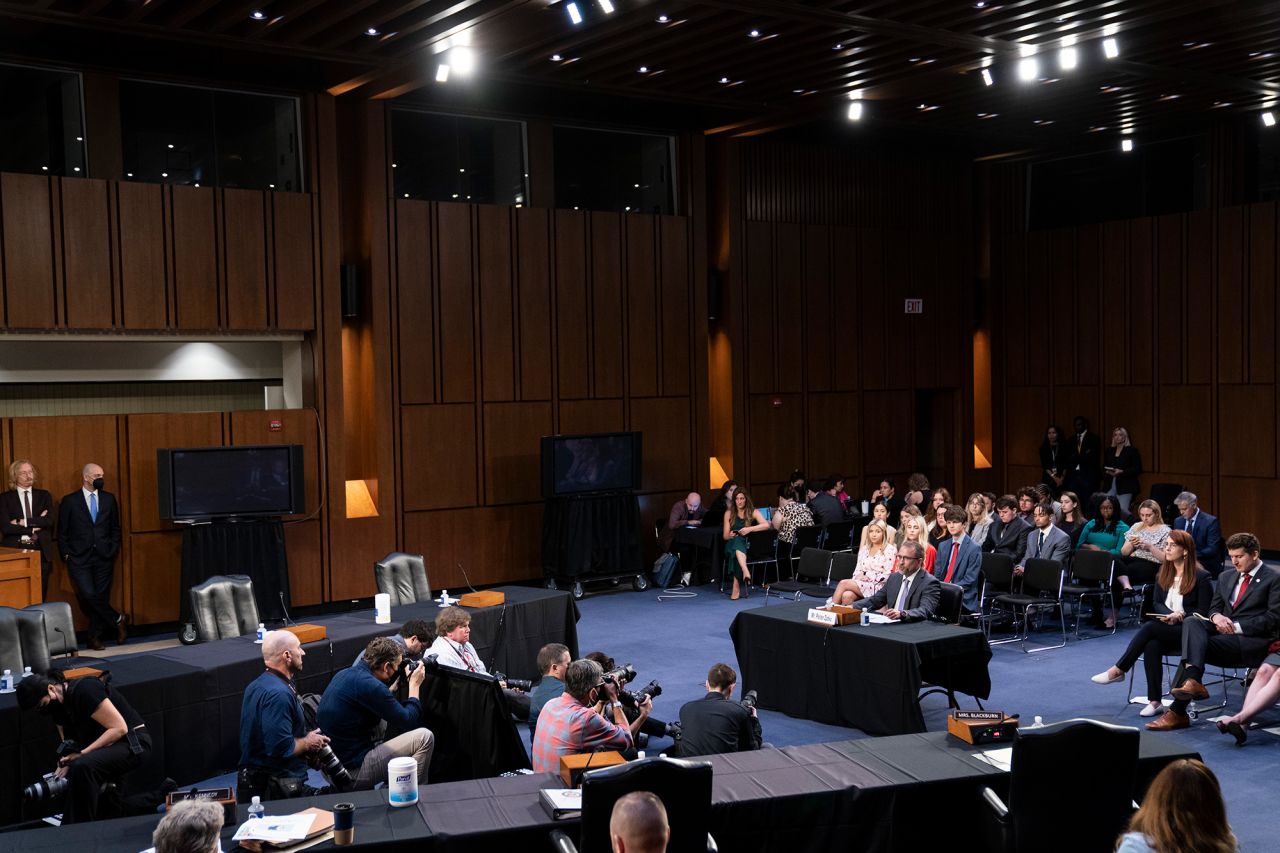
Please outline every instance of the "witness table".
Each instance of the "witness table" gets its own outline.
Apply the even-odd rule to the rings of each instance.
[[[768,606],[740,612],[729,627],[742,672],[742,690],[758,690],[760,707],[819,722],[854,727],[874,736],[925,731],[917,695],[923,681],[983,699],[990,695],[990,678],[987,667],[992,652],[981,631],[930,622],[830,628],[806,622],[809,603]]]

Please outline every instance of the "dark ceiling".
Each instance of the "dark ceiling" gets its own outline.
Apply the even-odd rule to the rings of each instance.
[[[990,155],[1118,146],[1124,125],[1138,141],[1190,133],[1222,117],[1256,116],[1280,88],[1280,21],[1276,4],[1235,0],[1076,0],[813,2],[781,0],[611,0],[617,11],[605,15],[598,0],[576,0],[585,20],[573,25],[561,0],[0,0],[0,47],[11,53],[140,68],[166,67],[170,74],[207,74],[377,98],[406,98],[493,109],[522,103],[555,104],[641,105],[649,117],[669,110],[675,124],[719,135],[751,135],[845,121],[850,91],[859,89],[866,108],[858,133],[882,127],[967,138],[978,153]],[[458,38],[469,40],[479,61],[474,81],[434,82],[441,51]],[[1029,83],[1015,77],[1021,48],[1035,45],[1040,73]],[[1075,36],[1078,66],[1069,71],[1058,68],[1063,36]],[[1105,59],[1101,41],[1113,27],[1120,56]],[[996,82],[985,86],[980,69],[989,66]]]

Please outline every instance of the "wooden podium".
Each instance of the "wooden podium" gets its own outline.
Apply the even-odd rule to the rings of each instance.
[[[42,601],[41,584],[41,553],[37,550],[19,550],[0,546],[0,605],[16,608],[22,608]]]

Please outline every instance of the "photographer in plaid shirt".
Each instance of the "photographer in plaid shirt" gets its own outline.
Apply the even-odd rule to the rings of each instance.
[[[604,679],[602,666],[592,660],[578,660],[570,664],[565,675],[565,692],[558,698],[547,703],[539,713],[532,749],[533,768],[535,772],[558,772],[560,756],[609,749],[625,750],[632,747],[634,737],[652,710],[652,701],[647,695],[638,706],[639,716],[629,724],[617,699],[618,686],[612,681]]]

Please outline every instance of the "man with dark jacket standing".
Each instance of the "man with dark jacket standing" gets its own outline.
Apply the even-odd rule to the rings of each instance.
[[[42,582],[42,599],[47,600],[54,553],[54,521],[52,496],[47,490],[35,488],[37,473],[32,463],[25,459],[17,459],[10,465],[9,490],[0,495],[0,546],[28,550],[39,550],[41,554]]]
[[[719,754],[760,749],[762,742],[761,728],[754,709],[749,710],[740,703],[731,700],[737,680],[737,673],[725,663],[717,663],[710,668],[705,685],[708,691],[704,698],[686,703],[680,710],[682,733],[679,749],[679,757]]]
[[[118,504],[114,495],[104,491],[104,470],[98,463],[88,463],[82,469],[82,488],[62,498],[59,508],[58,540],[60,549],[82,609],[89,617],[88,644],[95,650],[103,650],[102,636],[105,631],[123,645],[127,637],[125,615],[117,613],[110,604],[114,560],[120,548],[121,532]]]

